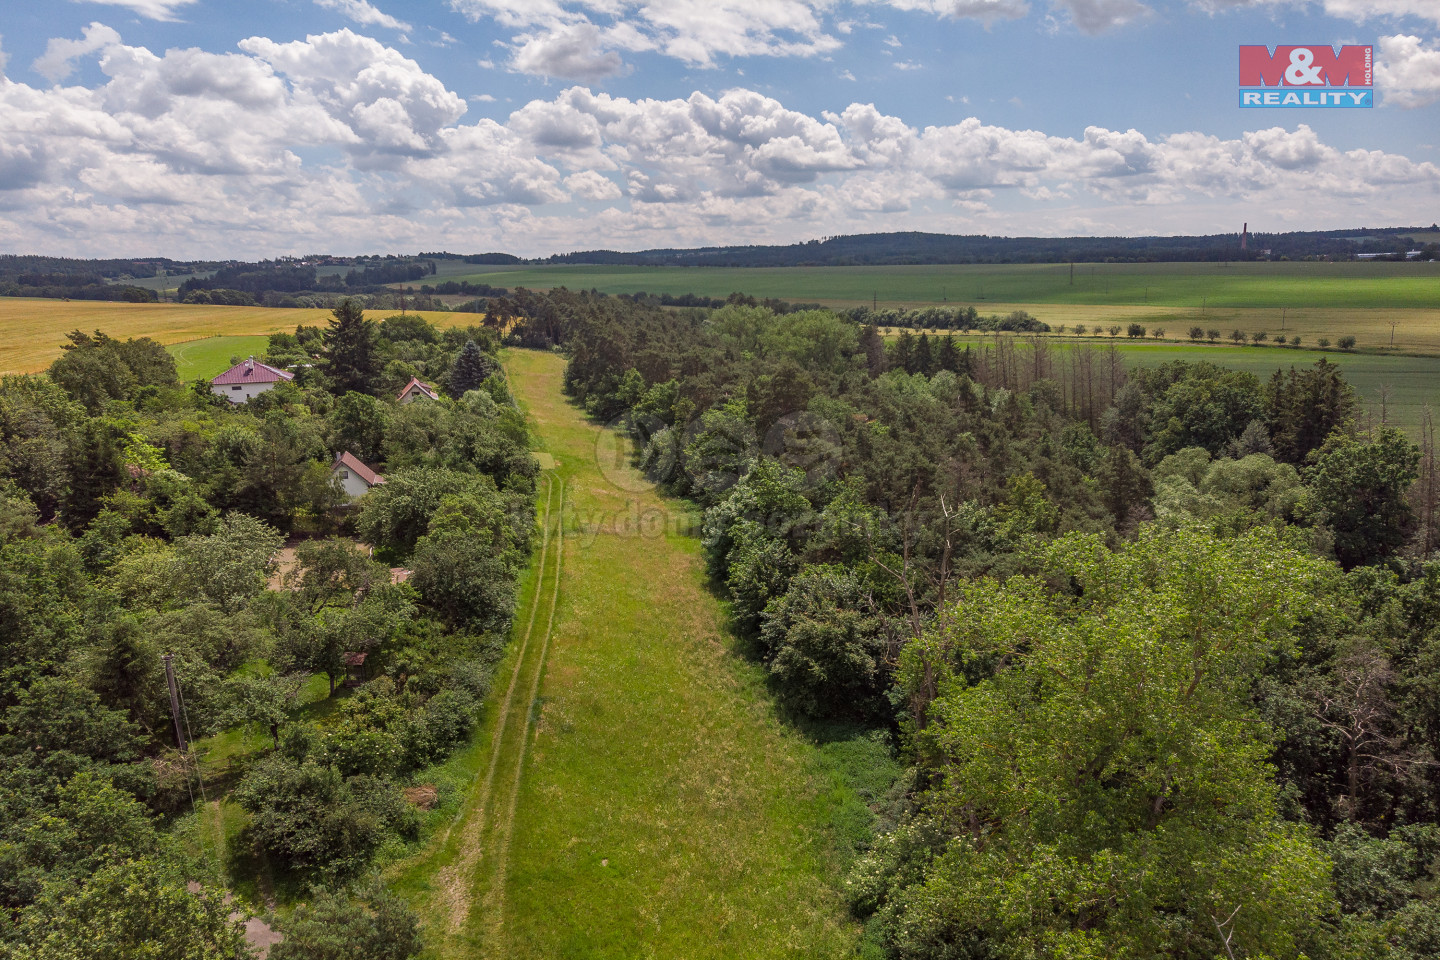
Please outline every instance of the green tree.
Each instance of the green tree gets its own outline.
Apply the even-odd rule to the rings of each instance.
[[[1320,518],[1333,534],[1336,557],[1346,569],[1386,559],[1405,543],[1413,529],[1414,515],[1406,495],[1410,484],[1418,477],[1419,448],[1396,428],[1383,427],[1371,433],[1354,437],[1335,433],[1320,450],[1314,466],[1305,474],[1311,497]]]
[[[38,902],[20,913],[17,948],[9,955],[17,960],[132,960],[136,958],[165,958],[169,960],[250,960],[251,955],[245,943],[242,924],[229,918],[233,908],[225,902],[224,890],[204,885],[193,893],[185,876],[168,862],[139,858],[104,866],[81,884],[49,884]]]
[[[760,639],[771,671],[786,701],[811,716],[864,715],[875,708],[882,677],[886,637],[884,626],[869,592],[854,574],[838,566],[806,566],[791,580],[786,593],[768,605],[761,617]]]
[[[338,395],[348,392],[373,393],[376,386],[375,379],[378,372],[376,353],[376,334],[374,322],[365,319],[360,301],[346,297],[332,312],[333,316],[325,333],[322,367]]]
[[[1269,530],[1225,540],[1190,531],[1147,535],[1113,553],[1098,536],[1064,537],[1035,556],[1038,576],[970,582],[937,627],[902,654],[900,683],[918,711],[917,747],[937,782],[919,814],[862,860],[851,880],[859,903],[879,913],[876,924],[901,956],[1193,958],[1235,955],[1281,957],[1313,953],[1333,904],[1329,863],[1304,830],[1278,816],[1268,733],[1255,715],[1248,691],[1256,671],[1280,651],[1292,648],[1295,622],[1310,609],[1327,574],[1324,563],[1287,549]]]
[[[418,955],[423,947],[417,915],[402,901],[377,887],[366,892],[363,898],[348,897],[328,890],[317,890],[308,903],[300,905],[282,929],[284,940],[270,949],[270,960],[407,960]]]
[[[374,463],[380,455],[389,419],[389,407],[367,394],[349,392],[338,399],[327,418],[327,440],[331,451],[338,453],[349,451],[366,463]]]
[[[448,383],[451,396],[458,399],[471,390],[479,389],[486,379],[499,369],[499,365],[481,349],[474,340],[467,340],[456,356],[450,369]]]

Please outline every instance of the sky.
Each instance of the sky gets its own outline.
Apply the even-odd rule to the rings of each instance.
[[[0,10],[0,253],[177,258],[252,258],[315,254],[503,251],[531,257],[578,250],[792,242],[843,234],[908,230],[997,235],[1140,235],[1205,233],[1427,225],[1440,219],[1440,0],[298,0],[6,0]],[[1239,109],[1238,45],[1374,44],[1377,106],[1370,110]]]

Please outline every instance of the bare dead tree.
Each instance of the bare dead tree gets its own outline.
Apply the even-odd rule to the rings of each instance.
[[[1347,655],[1336,666],[1333,686],[1316,692],[1313,714],[1320,724],[1340,741],[1346,760],[1346,795],[1341,804],[1344,816],[1358,820],[1363,789],[1383,771],[1401,779],[1408,779],[1433,762],[1427,753],[1409,742],[1403,731],[1395,730],[1394,708],[1388,690],[1397,678],[1389,661],[1379,650],[1361,646]]]

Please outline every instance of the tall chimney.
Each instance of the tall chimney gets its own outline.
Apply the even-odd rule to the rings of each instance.
[[[1248,249],[1248,222],[1245,222],[1242,231],[1241,246],[1240,250],[1245,251]]]

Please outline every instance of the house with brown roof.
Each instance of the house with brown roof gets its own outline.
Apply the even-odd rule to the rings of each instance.
[[[279,383],[294,380],[293,374],[256,361],[253,355],[211,380],[211,389],[214,394],[237,404],[245,402],[272,389]]]
[[[416,400],[424,399],[433,400],[439,400],[439,394],[430,386],[412,377],[409,382],[402,390],[397,398],[397,404],[406,405]]]
[[[350,499],[357,499],[372,488],[385,483],[385,479],[348,451],[338,455],[332,466],[332,475],[336,476],[343,491]]]

